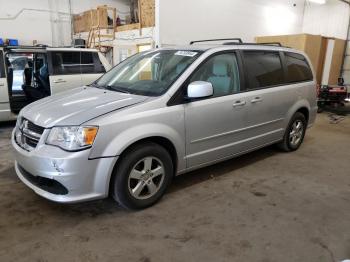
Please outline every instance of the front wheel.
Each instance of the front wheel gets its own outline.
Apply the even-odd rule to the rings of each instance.
[[[298,149],[302,143],[304,138],[307,126],[307,123],[305,117],[302,113],[298,112],[296,112],[293,116],[285,132],[283,140],[277,145],[284,151],[288,152],[290,151],[294,151]]]
[[[152,205],[158,201],[163,195],[171,182],[173,175],[173,164],[170,156],[166,149],[154,143],[144,143],[132,147],[121,157],[114,172],[111,185],[113,198],[124,207],[128,209],[141,209]]]

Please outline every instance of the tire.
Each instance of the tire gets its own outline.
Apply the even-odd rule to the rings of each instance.
[[[296,112],[291,119],[285,132],[283,139],[278,145],[278,147],[282,150],[286,152],[294,151],[298,149],[302,143],[304,138],[307,126],[306,118],[305,117],[302,113],[298,112]],[[295,132],[298,124],[302,124],[300,131],[298,131],[298,133]],[[291,132],[294,131],[294,133]]]
[[[136,145],[128,149],[122,156],[113,172],[111,184],[112,197],[124,208],[134,210],[146,208],[154,204],[161,199],[169,185],[170,185],[173,177],[173,163],[170,155],[167,150],[158,144],[149,142]]]

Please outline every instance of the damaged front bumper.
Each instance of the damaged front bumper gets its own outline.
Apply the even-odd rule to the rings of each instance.
[[[77,152],[68,152],[54,146],[47,145],[41,141],[33,151],[26,151],[17,144],[14,139],[14,134],[12,134],[12,145],[14,149],[15,161],[15,169],[20,180],[39,195],[43,197],[56,202],[71,203],[102,198],[108,197],[110,177],[117,157],[89,159],[90,149]]]

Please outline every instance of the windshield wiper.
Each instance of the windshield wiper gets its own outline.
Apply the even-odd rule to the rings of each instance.
[[[109,85],[98,85],[97,83],[93,83],[88,86],[90,86],[98,88],[103,89],[111,90],[123,93],[127,93],[130,94],[130,92],[129,92],[123,88],[121,87]]]
[[[130,92],[129,92],[123,88],[121,87],[108,85],[104,87],[107,89],[112,90],[113,90],[118,92],[130,94]]]

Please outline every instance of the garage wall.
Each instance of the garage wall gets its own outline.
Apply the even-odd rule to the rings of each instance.
[[[303,31],[315,34],[320,34],[324,36],[339,38],[345,40],[347,36],[348,32],[347,32],[349,23],[350,13],[350,6],[342,1],[336,0],[327,0],[327,4],[323,5],[317,5],[309,3],[306,6],[303,27]],[[336,45],[337,49],[337,63],[331,66],[333,70],[331,73],[332,77],[331,82],[336,83],[336,79],[339,75],[339,69],[343,60],[343,56],[342,52],[344,43],[339,40]],[[343,72],[341,72],[346,84],[350,84],[350,49],[349,44],[347,44],[346,51],[347,56],[345,58]]]
[[[252,42],[257,35],[276,35],[301,33],[304,7],[304,0],[298,0],[291,1],[271,0],[220,0],[216,1],[208,0],[179,0],[175,1],[171,0],[160,0],[158,13],[159,25],[159,40],[162,45],[173,44],[187,44],[190,40],[201,39],[232,37],[241,37],[243,40]]]
[[[69,0],[19,0],[0,0],[0,31],[0,37],[5,39],[8,38],[14,38],[19,39],[21,45],[32,45],[35,39],[38,43],[56,46],[71,45],[71,36],[70,11]],[[71,9],[72,13],[79,13],[97,6],[106,4],[113,7],[116,7],[122,16],[128,13],[129,9],[127,4],[129,0],[71,0]]]
[[[52,40],[51,28],[51,16],[49,12],[33,10],[33,9],[50,10],[49,1],[35,0],[26,1],[14,0],[8,1],[4,0],[0,0],[0,6],[2,7],[0,10],[0,37],[4,38],[14,38],[19,39],[22,44],[32,44],[32,40],[37,40],[41,43],[51,44]],[[69,23],[69,14],[65,15],[61,14],[61,21],[56,20],[56,22],[65,23]],[[68,9],[64,8],[58,10],[69,13]]]
[[[303,25],[302,29],[304,33],[308,33],[316,35],[320,35],[328,37],[333,37],[341,39],[346,39],[347,34],[347,30],[349,22],[350,13],[350,9],[349,5],[345,3],[338,0],[327,0],[326,4],[322,5],[306,2],[305,7],[305,11]]]

